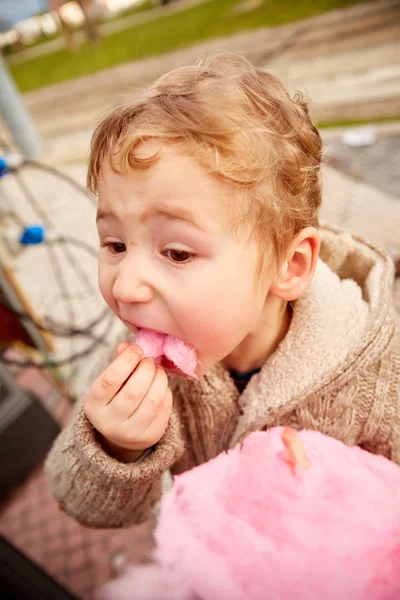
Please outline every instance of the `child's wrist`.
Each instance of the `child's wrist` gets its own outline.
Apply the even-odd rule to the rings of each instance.
[[[141,459],[144,454],[148,454],[148,449],[132,450],[121,447],[108,440],[100,434],[98,434],[99,441],[104,450],[112,457],[121,462],[126,463],[135,462]]]

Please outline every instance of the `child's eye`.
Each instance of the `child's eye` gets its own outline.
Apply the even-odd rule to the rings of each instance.
[[[185,250],[175,249],[169,249],[165,251],[164,250],[163,254],[172,261],[176,263],[186,263],[190,261],[193,257],[193,255],[189,252]]]
[[[123,253],[126,249],[125,244],[118,242],[107,242],[103,244],[102,243],[103,247],[106,247],[111,253],[115,254],[118,254]]]

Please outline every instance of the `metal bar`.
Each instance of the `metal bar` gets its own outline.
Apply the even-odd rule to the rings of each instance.
[[[38,155],[42,152],[42,145],[32,120],[25,108],[20,94],[8,70],[3,58],[0,56],[0,112],[3,116],[14,138],[15,142],[22,153],[28,158],[32,158]]]

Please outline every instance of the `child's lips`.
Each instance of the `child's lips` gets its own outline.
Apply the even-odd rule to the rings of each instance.
[[[140,326],[130,321],[123,319],[121,319],[126,326],[133,331],[133,333],[137,334],[139,330],[143,330],[151,332],[156,334],[169,335],[169,334],[165,332],[160,330],[154,329],[148,327]]]
[[[164,368],[172,375],[181,376],[185,376],[192,379],[197,379],[196,370],[196,365],[197,361],[195,349],[180,338],[157,330],[138,326],[127,320],[121,319],[124,323],[128,325],[129,329],[134,328],[135,341],[143,350],[143,358],[150,357],[155,359],[157,364]]]
[[[132,323],[124,319],[121,319],[125,326],[129,327],[128,328],[132,333],[136,334],[139,328]]]
[[[173,361],[169,359],[165,356],[163,355],[160,360],[160,364],[163,368],[168,370],[171,371],[177,371],[181,372],[179,370]]]
[[[172,376],[174,376],[187,379],[193,379],[193,377],[186,374],[172,361],[163,355],[160,359],[159,358],[158,364],[164,369]]]

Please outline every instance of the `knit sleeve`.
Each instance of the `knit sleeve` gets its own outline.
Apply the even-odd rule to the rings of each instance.
[[[130,463],[122,463],[107,454],[97,440],[94,428],[86,417],[81,403],[77,408],[73,421],[60,433],[48,455],[45,466],[52,494],[62,510],[86,526],[103,528],[122,527],[143,522],[150,516],[152,508],[160,498],[162,476],[183,454],[184,446],[180,431],[179,418],[174,408],[164,436],[149,455],[141,461]]]
[[[400,465],[400,343],[400,338],[397,333],[394,349],[380,360],[375,366],[375,377],[368,421],[364,430],[360,445],[368,451],[385,456],[394,462]]]

